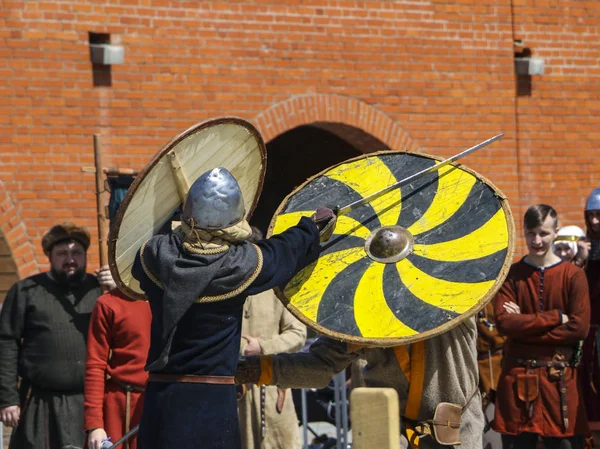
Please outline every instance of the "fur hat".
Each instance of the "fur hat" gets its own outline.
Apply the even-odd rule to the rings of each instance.
[[[45,254],[49,255],[53,246],[58,243],[73,240],[79,242],[87,252],[90,244],[90,233],[83,227],[76,226],[75,224],[69,222],[65,222],[61,224],[53,226],[42,238],[42,247]]]

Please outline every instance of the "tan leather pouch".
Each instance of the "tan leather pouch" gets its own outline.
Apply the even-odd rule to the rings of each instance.
[[[517,374],[517,392],[519,400],[523,402],[528,403],[534,401],[538,397],[539,391],[539,376],[536,374]]]
[[[442,402],[436,406],[433,420],[419,422],[415,428],[416,432],[425,435],[430,434],[434,440],[441,445],[460,445],[460,427],[462,412],[462,407],[456,404]]]

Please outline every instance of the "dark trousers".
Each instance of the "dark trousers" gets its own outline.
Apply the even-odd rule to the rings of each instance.
[[[502,437],[502,441],[503,449],[535,449],[537,446],[538,434],[532,433],[523,433],[515,436],[503,434]],[[585,438],[582,436],[561,437],[541,437],[545,449],[583,449],[585,444]]]
[[[144,397],[144,402],[138,437],[138,449],[241,449],[240,428],[238,418],[236,389],[234,385],[224,385],[197,383],[171,383],[149,382]]]

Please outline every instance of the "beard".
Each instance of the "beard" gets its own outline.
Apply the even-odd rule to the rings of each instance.
[[[77,269],[74,273],[70,274],[66,273],[63,269],[59,271],[52,267],[51,272],[53,279],[60,285],[66,286],[72,288],[79,286],[82,282],[85,276],[86,270],[86,265]]]

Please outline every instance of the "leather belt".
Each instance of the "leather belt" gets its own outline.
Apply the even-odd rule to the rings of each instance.
[[[106,380],[108,380],[114,383],[123,389],[128,392],[136,392],[141,393],[145,391],[145,387],[139,387],[139,386],[123,382],[111,377]]]
[[[219,376],[197,375],[185,375],[163,374],[149,374],[149,382],[178,383],[193,383],[216,384],[234,385],[234,376]]]
[[[491,357],[494,357],[503,353],[503,349],[498,349],[492,352],[488,351],[478,353],[477,359],[480,360],[486,360]]]
[[[525,367],[529,372],[533,372],[533,369],[545,367],[549,369],[553,368],[557,370],[558,378],[558,388],[561,401],[561,412],[564,429],[567,431],[569,425],[567,401],[567,396],[566,381],[565,377],[566,373],[566,369],[571,367],[571,363],[564,361],[542,360],[516,358],[518,359],[512,359],[518,364]],[[531,408],[530,417],[531,417],[532,409]]]

